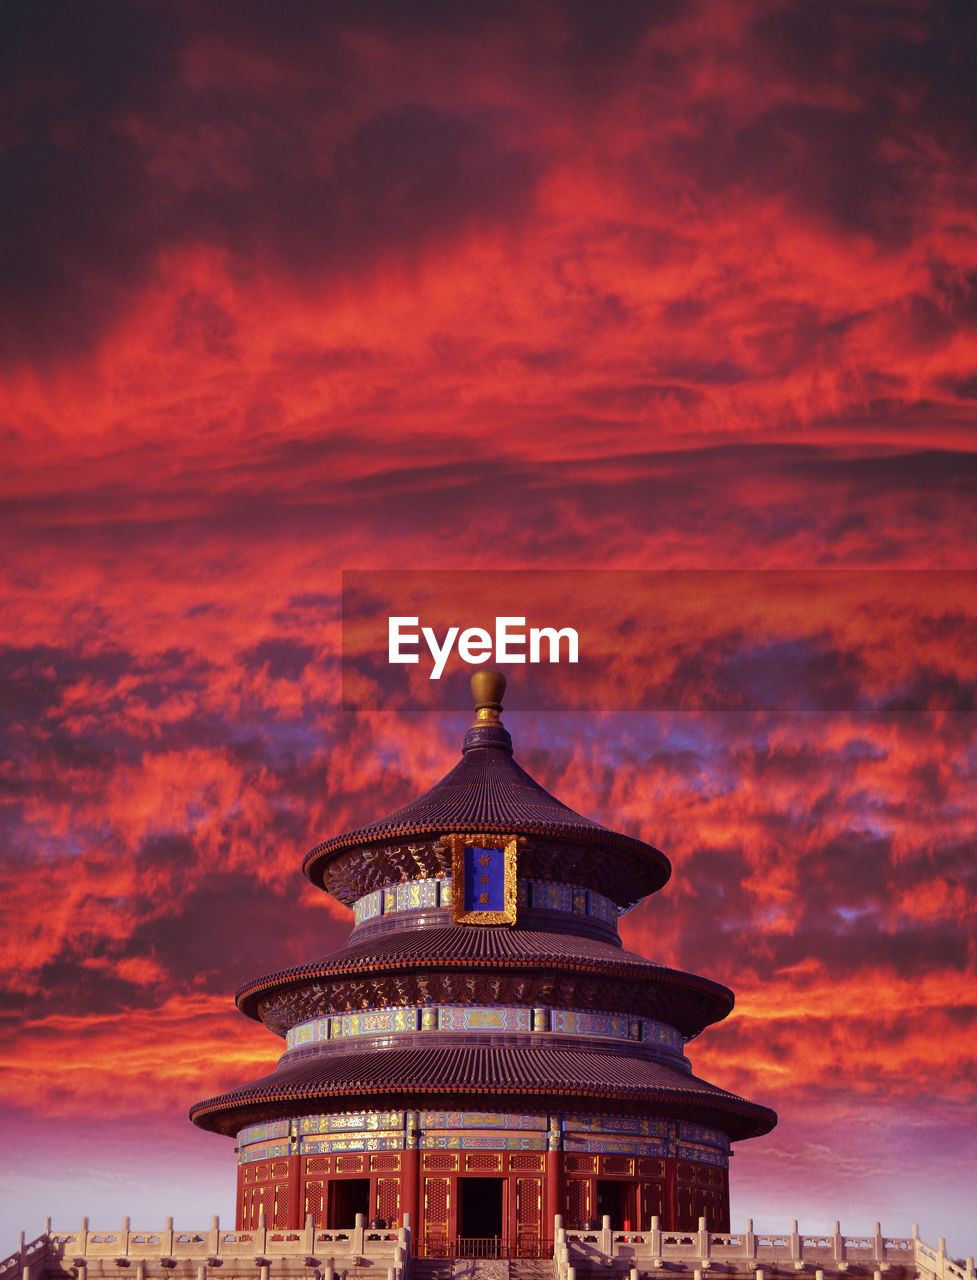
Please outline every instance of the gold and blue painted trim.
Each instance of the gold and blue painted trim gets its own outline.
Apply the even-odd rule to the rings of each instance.
[[[543,1032],[557,1034],[605,1037],[656,1046],[671,1054],[682,1054],[685,1041],[680,1032],[665,1023],[620,1013],[599,1013],[582,1010],[518,1006],[431,1005],[419,1007],[395,1007],[363,1010],[318,1018],[296,1025],[286,1034],[286,1052],[342,1038],[363,1036],[392,1035],[422,1031],[458,1031]]]
[[[317,1115],[250,1126],[238,1132],[239,1164],[297,1154],[397,1150],[418,1146],[423,1150],[486,1150],[539,1151],[561,1149],[569,1153],[596,1153],[679,1158],[726,1168],[730,1142],[722,1131],[690,1123],[670,1121],[646,1115],[551,1114],[462,1111],[388,1111]]]
[[[455,908],[452,876],[437,878],[405,881],[385,886],[361,897],[353,904],[354,924],[358,926],[378,918],[402,912],[415,912]],[[616,904],[605,896],[577,885],[519,879],[516,883],[516,907],[523,910],[544,910],[595,918],[605,924],[615,926],[619,912]]]

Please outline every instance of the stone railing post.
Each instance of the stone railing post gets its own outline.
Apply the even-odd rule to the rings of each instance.
[[[566,1255],[566,1232],[563,1228],[563,1221],[561,1213],[553,1213],[553,1263],[558,1279],[561,1280],[566,1267],[567,1260]]]
[[[252,1239],[252,1250],[255,1256],[260,1256],[264,1255],[267,1245],[267,1215],[263,1212],[259,1212],[257,1229],[254,1231]]]
[[[877,1221],[874,1225],[874,1256],[877,1263],[880,1263],[886,1260],[886,1254],[885,1241],[881,1229],[881,1224]]]
[[[353,1253],[360,1257],[364,1252],[365,1242],[366,1216],[361,1213],[357,1213],[355,1217],[355,1223],[353,1237]]]
[[[710,1258],[711,1246],[711,1239],[710,1234],[707,1228],[707,1221],[704,1216],[700,1216],[698,1220],[698,1255],[701,1260],[706,1261]]]
[[[315,1220],[313,1212],[306,1213],[304,1230],[305,1236],[304,1246],[305,1252],[309,1255],[314,1254],[315,1244]]]
[[[553,1254],[554,1268],[557,1280],[565,1280],[566,1270],[568,1263],[568,1257],[565,1231],[561,1215],[555,1215],[553,1233]]]
[[[83,1255],[87,1255],[88,1249],[89,1221],[88,1217],[83,1217],[81,1221],[81,1228],[78,1242],[79,1252]]]
[[[142,1261],[137,1264],[136,1273],[136,1280],[146,1280],[146,1265],[144,1261]]]
[[[939,1237],[938,1242],[939,1268],[941,1277],[946,1277],[947,1273],[947,1250],[945,1237]]]
[[[165,1220],[165,1228],[161,1237],[161,1251],[163,1256],[167,1257],[171,1257],[173,1252],[174,1237],[173,1218],[168,1216]]]
[[[208,1252],[212,1255],[217,1257],[220,1253],[220,1222],[218,1214],[212,1217],[211,1228],[208,1237]]]
[[[196,1270],[196,1280],[207,1280],[207,1263],[198,1263]]]
[[[756,1236],[754,1232],[754,1222],[752,1218],[746,1219],[746,1229],[744,1233],[744,1257],[751,1261],[756,1259]]]
[[[119,1243],[120,1246],[119,1251],[122,1255],[128,1256],[130,1251],[130,1216],[125,1216],[123,1220]]]
[[[917,1269],[919,1262],[919,1250],[920,1246],[919,1227],[917,1223],[913,1223],[911,1235],[914,1258],[917,1264]]]
[[[793,1262],[801,1262],[802,1254],[801,1238],[798,1229],[798,1221],[793,1219],[791,1223],[790,1244],[790,1256]]]
[[[609,1263],[613,1257],[614,1246],[611,1225],[611,1219],[609,1215],[602,1215],[601,1242],[601,1250],[606,1262]]]
[[[840,1221],[836,1220],[833,1224],[833,1258],[836,1263],[841,1263],[845,1258],[845,1241],[840,1229]]]
[[[658,1215],[651,1216],[651,1223],[648,1235],[652,1256],[660,1259],[662,1246],[660,1223],[660,1219]]]

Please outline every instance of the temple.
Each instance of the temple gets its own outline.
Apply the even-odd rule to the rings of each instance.
[[[686,1042],[731,1011],[732,993],[714,982],[650,962],[622,949],[617,916],[666,883],[671,867],[659,850],[574,813],[539,786],[513,759],[510,736],[500,723],[503,677],[483,671],[473,679],[477,714],[456,767],[426,794],[384,819],[316,846],[303,864],[311,882],[353,908],[354,926],[347,947],[318,961],[250,982],[237,994],[240,1009],[286,1039],[286,1049],[274,1073],[193,1107],[196,1124],[237,1139],[238,1170],[237,1227],[147,1227],[123,1217],[121,1229],[53,1229],[49,1218],[41,1235],[0,1260],[0,1280],[109,1280],[129,1268],[133,1279],[336,1280],[363,1273],[385,1280],[652,1280],[663,1272],[701,1280],[708,1270],[739,1280],[802,1274],[814,1280],[977,1280],[972,1256],[963,1261],[913,1235],[843,1235],[840,1226],[803,1235],[795,1219],[787,1232],[730,1228],[727,1168],[731,1142],[769,1132],[775,1113],[695,1077],[684,1052]]]
[[[458,1251],[459,1241],[503,1241],[510,1256],[548,1256],[555,1214],[570,1228],[598,1227],[606,1219],[622,1230],[729,1229],[729,1144],[770,1132],[775,1113],[696,1077],[684,1052],[687,1042],[732,1011],[733,993],[713,981],[652,962],[622,948],[617,917],[666,884],[671,865],[658,849],[580,816],[552,796],[516,763],[500,714],[505,680],[484,670],[471,680],[477,708],[456,767],[421,797],[378,821],[315,846],[303,861],[308,880],[353,909],[354,923],[346,948],[305,965],[252,980],[237,992],[238,1008],[286,1040],[275,1072],[192,1107],[195,1124],[235,1138],[238,1161],[237,1227],[284,1229],[349,1227],[360,1213],[377,1229],[411,1222],[415,1252],[429,1256]]]

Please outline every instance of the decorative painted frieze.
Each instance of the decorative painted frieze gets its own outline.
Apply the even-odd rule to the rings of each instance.
[[[568,1136],[571,1131],[588,1135],[599,1133],[626,1134],[665,1138],[669,1135],[669,1121],[644,1115],[604,1115],[600,1114],[584,1115],[572,1114],[566,1118],[565,1127]]]
[[[282,1143],[268,1144],[259,1144],[255,1146],[239,1150],[239,1164],[248,1164],[267,1159],[286,1157],[291,1154],[290,1144],[286,1141]]]
[[[371,1112],[341,1113],[337,1114],[301,1117],[298,1122],[298,1132],[300,1136],[342,1132],[353,1130],[369,1130],[373,1131],[403,1129],[404,1123],[404,1111],[379,1111]]]
[[[238,1138],[239,1144],[248,1143],[254,1143],[283,1137],[287,1138],[290,1132],[290,1122],[286,1120],[280,1120],[254,1125],[240,1131]]]
[[[518,1136],[510,1133],[476,1134],[459,1132],[450,1134],[438,1133],[422,1134],[420,1145],[423,1150],[482,1150],[505,1151],[537,1151],[541,1152],[546,1150],[546,1137],[544,1133]]]
[[[687,1141],[718,1147],[724,1150],[728,1150],[730,1145],[728,1136],[723,1132],[717,1129],[699,1125],[682,1120],[679,1124],[679,1137]]]
[[[354,922],[357,927],[379,917],[402,912],[453,908],[452,877],[445,877],[398,882],[372,891],[356,900],[353,906]],[[520,879],[516,887],[516,903],[520,910],[544,910],[595,918],[608,925],[615,927],[619,913],[617,905],[609,898],[577,885]]]
[[[402,1132],[384,1133],[358,1132],[345,1135],[314,1138],[304,1138],[300,1140],[299,1149],[301,1154],[321,1154],[339,1152],[398,1150],[404,1149],[404,1136]]]
[[[521,1113],[465,1111],[422,1111],[419,1116],[422,1130],[445,1129],[539,1130],[546,1131],[550,1119],[546,1113]]]
[[[532,1030],[531,1020],[533,1011],[524,1007],[481,1007],[451,1006],[437,1009],[439,1031],[497,1030],[502,1031],[527,1032]]]
[[[429,1110],[411,1114],[400,1111],[365,1111],[301,1117],[291,1121],[279,1121],[247,1127],[238,1134],[239,1162],[244,1164],[296,1154],[399,1150],[415,1145],[427,1151],[451,1150],[542,1151],[561,1148],[568,1153],[617,1154],[666,1158],[670,1156],[720,1167],[728,1166],[729,1141],[724,1133],[704,1126],[641,1115],[556,1114]]]
[[[515,1032],[548,1032],[556,1034],[605,1037],[658,1046],[674,1054],[681,1054],[685,1043],[680,1032],[664,1023],[617,1014],[541,1007],[474,1005],[434,1005],[421,1007],[393,1007],[365,1010],[311,1020],[293,1028],[286,1034],[286,1051],[322,1043],[336,1038],[439,1030],[461,1032],[484,1030]]]

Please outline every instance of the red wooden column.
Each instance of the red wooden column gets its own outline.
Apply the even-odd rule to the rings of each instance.
[[[288,1181],[287,1224],[289,1230],[304,1227],[304,1220],[302,1199],[301,1158],[297,1153],[288,1157]]]
[[[420,1232],[419,1205],[419,1172],[420,1162],[419,1139],[419,1114],[415,1112],[407,1112],[405,1119],[405,1144],[402,1157],[400,1221],[402,1225],[405,1212],[410,1214],[415,1256],[419,1253],[418,1244]]]
[[[563,1140],[561,1115],[551,1113],[548,1118],[547,1149],[545,1156],[545,1174],[543,1194],[543,1221],[541,1232],[544,1239],[551,1239],[555,1214],[564,1214],[564,1197]]]
[[[238,1168],[236,1207],[235,1229],[240,1230],[245,1229],[247,1225],[245,1221],[245,1165],[239,1163]]]

